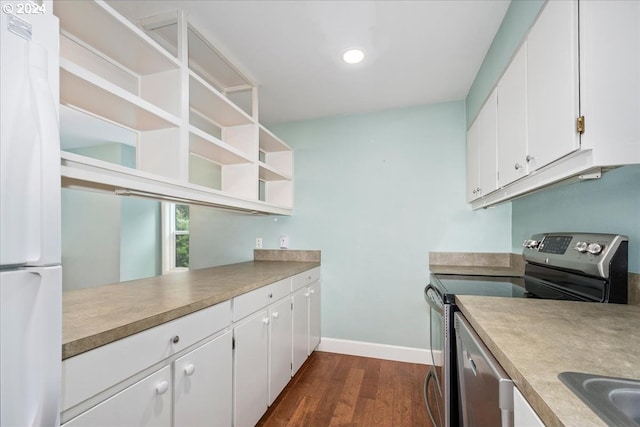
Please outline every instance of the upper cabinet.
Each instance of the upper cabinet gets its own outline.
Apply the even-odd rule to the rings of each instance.
[[[63,186],[113,191],[117,194],[132,195],[262,213],[290,214],[293,207],[293,150],[258,122],[258,95],[256,86],[218,51],[181,11],[173,11],[131,23],[117,12],[118,4],[95,1],[57,0],[54,4],[54,13],[60,18],[61,74],[61,133]]]
[[[482,193],[470,199],[473,208],[490,206],[557,183],[600,177],[602,172],[613,167],[640,162],[640,40],[640,2],[588,1],[548,1],[485,104],[494,104],[497,111],[497,185],[495,191]],[[476,137],[472,124],[468,133],[468,144]],[[470,148],[467,155],[479,159],[482,154]],[[480,160],[467,159],[468,166]]]
[[[467,201],[470,202],[494,191],[497,187],[496,171],[497,151],[497,91],[494,90],[476,118],[469,130],[467,141]]]

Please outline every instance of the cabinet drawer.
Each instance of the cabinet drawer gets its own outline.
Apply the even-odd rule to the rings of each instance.
[[[172,422],[171,411],[172,402],[171,383],[171,368],[168,366],[149,376],[78,416],[63,425],[63,427],[126,426],[163,426],[170,427]]]
[[[291,279],[288,278],[238,296],[233,299],[233,321],[239,320],[278,300],[287,296],[290,292],[290,286]]]
[[[320,266],[296,275],[292,279],[292,286],[291,291],[294,292],[299,289],[310,284],[319,280],[320,278]]]
[[[68,409],[147,368],[230,325],[231,321],[230,300],[138,333],[63,361],[62,372],[61,411]],[[178,341],[174,343],[174,337],[178,337]]]

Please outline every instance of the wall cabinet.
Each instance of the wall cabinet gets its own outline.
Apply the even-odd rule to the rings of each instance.
[[[497,90],[494,90],[486,102],[469,130],[467,140],[467,201],[472,201],[482,196],[489,193],[497,188],[496,172],[497,168],[496,164],[497,160],[496,152],[497,148]]]
[[[75,1],[54,1],[54,12],[60,19],[60,48],[62,176],[64,186],[113,191],[117,193],[227,207],[240,210],[290,215],[293,205],[293,150],[258,122],[258,98],[256,86],[232,65],[189,20],[181,10],[164,16],[141,19],[136,26],[116,11],[117,3],[110,5],[101,0]],[[111,144],[134,145],[136,152],[136,166],[131,168],[111,163],[99,154],[99,147]],[[97,122],[104,131],[100,135],[78,132],[83,126],[95,128]],[[239,92],[248,94],[248,105],[243,101],[247,97],[237,96]]]
[[[640,163],[640,44],[640,4],[634,2],[579,1],[568,1],[546,3],[519,50],[515,54],[497,85],[497,187],[492,191],[467,195],[473,208],[490,206],[557,183],[596,178],[608,169],[622,165]],[[486,107],[493,104],[493,92],[468,132],[468,177],[478,176],[477,168],[484,153],[478,138],[493,142],[493,135],[475,129]],[[469,182],[469,190],[483,187]]]

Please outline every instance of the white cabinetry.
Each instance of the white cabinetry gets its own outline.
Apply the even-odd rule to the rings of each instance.
[[[183,11],[139,20],[137,27],[117,12],[118,2],[108,4],[100,0],[75,1],[59,0],[54,3],[54,12],[60,19],[60,51],[62,163],[63,186],[106,190],[127,194],[269,213],[290,214],[293,204],[292,149],[258,123],[258,99],[256,86],[219,53],[193,25]],[[135,149],[135,164],[132,168],[104,154],[104,146],[129,147]],[[101,128],[100,134],[78,132],[83,128]],[[237,93],[248,93],[250,101],[247,107]]]
[[[167,366],[124,390],[63,425],[65,427],[125,426],[147,426],[168,427],[172,426],[171,413],[171,368]]]
[[[595,1],[550,1],[545,4],[538,18],[497,85],[497,154],[498,188],[493,192],[482,191],[480,195],[469,193],[468,198],[474,208],[485,207],[558,183],[600,177],[602,172],[617,166],[640,163],[640,34],[640,2]],[[477,175],[477,165],[482,163],[480,156],[485,154],[476,141],[468,150],[468,155],[477,159],[468,159],[469,180]],[[480,132],[473,128],[483,112],[482,110],[469,130],[468,139],[473,140]],[[485,131],[482,138],[492,141],[494,137]],[[482,187],[469,181],[469,190]]]
[[[496,172],[497,168],[496,148],[497,134],[497,90],[494,90],[486,101],[478,115],[468,131],[467,140],[467,201],[472,201],[484,195],[489,193],[497,188]]]
[[[181,357],[174,362],[174,426],[232,426],[232,351],[232,333],[229,331]]]
[[[514,427],[545,427],[545,424],[543,423],[524,397],[517,388],[514,388]]]
[[[526,175],[528,171],[527,142],[527,120],[526,59],[527,48],[525,43],[520,49],[498,84],[497,140],[498,166],[498,181],[500,186],[506,185]]]
[[[235,348],[234,353],[234,426],[254,426],[291,378],[292,330],[292,312],[290,296],[291,279],[286,279],[234,298],[234,319],[241,319],[249,313],[247,320],[241,320],[234,325]]]
[[[544,166],[562,157],[579,148],[579,134],[576,130],[575,120],[579,115],[578,53],[578,10],[576,1],[551,1],[547,3],[527,38],[527,82],[528,150],[531,157],[530,168],[534,170]]]
[[[207,419],[219,420],[219,425],[231,425],[231,331],[223,331],[231,325],[231,305],[228,301],[199,311],[70,358],[63,361],[61,404],[62,422],[69,426],[100,425],[187,425],[192,421]]]
[[[297,275],[293,277],[292,281],[293,323],[293,343],[292,374],[295,374],[302,365],[308,356],[313,352],[320,342],[320,316],[321,302],[320,269],[316,268],[314,269]]]

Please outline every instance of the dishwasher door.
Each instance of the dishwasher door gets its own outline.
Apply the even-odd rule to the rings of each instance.
[[[456,333],[459,385],[462,410],[462,426],[467,427],[485,427],[490,426],[513,427],[513,383],[461,314],[457,312],[454,316],[454,325]]]

